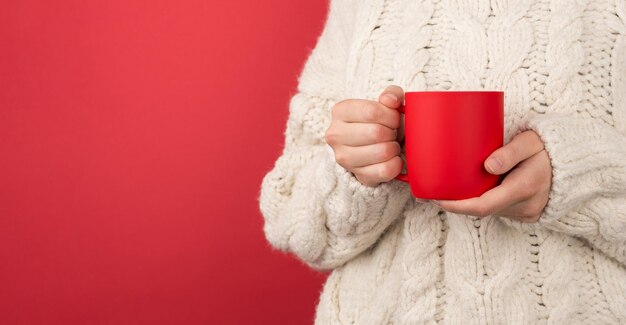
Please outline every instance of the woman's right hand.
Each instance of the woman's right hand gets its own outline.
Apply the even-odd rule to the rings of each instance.
[[[379,95],[379,101],[375,101],[359,99],[349,99],[338,102],[332,107],[332,120],[330,126],[325,134],[325,140],[333,149],[337,163],[353,174],[364,185],[373,187],[393,179],[402,171],[403,161],[400,156],[401,148],[399,141],[403,139],[403,118],[398,110],[404,103],[404,91],[400,86],[390,85]]]

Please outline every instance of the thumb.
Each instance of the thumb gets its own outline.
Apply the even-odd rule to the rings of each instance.
[[[394,85],[390,85],[385,88],[379,97],[379,102],[384,105],[390,108],[396,109],[403,105],[404,101],[404,90],[400,86]]]
[[[527,159],[536,154],[544,149],[543,142],[534,131],[529,130],[516,135],[509,143],[497,149],[485,160],[484,165],[485,169],[492,174],[499,175],[504,173],[510,170],[522,161]]]

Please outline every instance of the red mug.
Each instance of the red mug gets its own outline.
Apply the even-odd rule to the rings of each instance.
[[[421,91],[405,93],[405,104],[400,108],[400,112],[405,114],[405,140],[406,174],[399,174],[396,179],[409,183],[413,196],[425,199],[458,200],[479,196],[500,183],[500,176],[491,174],[484,169],[484,161],[494,151],[503,146],[504,128],[504,93],[500,91]]]

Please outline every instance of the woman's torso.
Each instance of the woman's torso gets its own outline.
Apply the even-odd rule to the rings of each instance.
[[[440,211],[434,205],[410,202],[402,218],[393,223],[374,246],[331,274],[325,285],[318,308],[316,324],[394,324],[425,323],[440,320],[450,324],[531,324],[549,321],[553,323],[616,323],[616,315],[624,313],[610,296],[625,283],[626,270],[614,261],[588,245],[585,240],[491,216],[482,219]],[[524,117],[530,113],[565,112],[596,118],[612,125],[611,56],[617,36],[616,29],[623,28],[623,22],[616,14],[625,1],[486,1],[370,1],[359,2],[348,60],[346,64],[344,98],[374,98],[389,84],[396,84],[407,90],[503,90],[505,94],[505,143],[509,141]]]

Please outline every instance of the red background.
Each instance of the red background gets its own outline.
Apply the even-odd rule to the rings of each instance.
[[[310,324],[325,275],[315,272],[294,258],[271,250],[262,233],[262,220],[257,201],[261,180],[281,151],[289,98],[295,93],[296,79],[323,26],[328,1],[252,0],[243,1],[157,0],[66,1],[4,0],[0,14],[0,323],[12,324]]]

